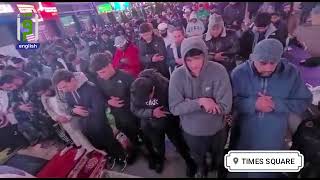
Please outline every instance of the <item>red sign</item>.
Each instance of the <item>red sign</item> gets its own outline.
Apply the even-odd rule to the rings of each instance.
[[[29,4],[17,4],[17,7],[20,13],[36,13],[38,14],[41,21],[44,20],[48,20],[59,17],[58,16],[58,12],[56,7],[54,3],[50,2],[37,2],[39,3]]]
[[[53,18],[57,18],[58,16],[58,11],[55,5],[55,3],[51,2],[40,2],[38,3],[37,4],[37,10],[40,15],[44,20],[48,20]]]

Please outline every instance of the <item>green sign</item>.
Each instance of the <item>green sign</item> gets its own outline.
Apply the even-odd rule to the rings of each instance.
[[[130,7],[130,3],[128,2],[112,2],[112,3],[114,10],[118,11],[122,11],[129,8]]]
[[[108,3],[107,3],[97,6],[98,12],[99,14],[112,12],[112,6]]]

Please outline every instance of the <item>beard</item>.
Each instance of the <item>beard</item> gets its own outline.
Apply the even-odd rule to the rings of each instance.
[[[167,37],[167,31],[166,33],[162,33],[161,35],[163,38]]]

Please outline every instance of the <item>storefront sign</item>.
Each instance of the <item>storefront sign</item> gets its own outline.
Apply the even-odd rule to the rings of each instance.
[[[11,5],[9,4],[0,4],[0,14],[5,13],[13,13],[14,11]]]
[[[128,2],[111,2],[112,6],[113,6],[114,10],[118,11],[122,11],[129,8],[130,7],[130,3]]]
[[[98,5],[97,8],[99,14],[112,12],[112,10],[113,10],[111,5],[108,3],[104,3],[106,4]]]
[[[26,4],[17,4],[17,7],[20,13],[37,13],[36,9],[35,9],[34,5]]]
[[[39,2],[38,5],[38,12],[44,20],[46,20],[58,17],[58,11],[54,3],[50,2]]]

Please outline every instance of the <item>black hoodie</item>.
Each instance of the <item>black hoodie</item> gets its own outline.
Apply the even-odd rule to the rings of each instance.
[[[169,112],[168,97],[168,89],[169,83],[168,79],[161,75],[160,73],[153,69],[146,69],[140,73],[137,79],[144,78],[151,79],[155,88],[153,99],[149,99],[149,94],[152,92],[144,93],[140,93],[147,89],[151,89],[150,87],[146,87],[141,89],[136,88],[136,84],[137,80],[132,83],[131,90],[131,105],[130,107],[132,112],[141,119],[142,127],[147,123],[151,123],[152,127],[164,128],[168,118],[172,118],[172,115],[168,115],[165,118],[157,119],[153,116],[153,110],[160,106],[164,106],[163,110]]]
[[[132,121],[136,122],[138,121],[136,117],[134,116],[130,110],[130,89],[131,85],[134,80],[135,79],[128,74],[119,70],[116,70],[116,74],[109,79],[107,80],[102,79],[98,77],[97,80],[97,85],[101,90],[101,91],[105,96],[106,97],[103,101],[109,100],[111,96],[118,97],[122,100],[124,100],[124,104],[126,104],[121,108],[117,108],[111,107],[112,114],[116,117],[114,118],[124,121]]]

